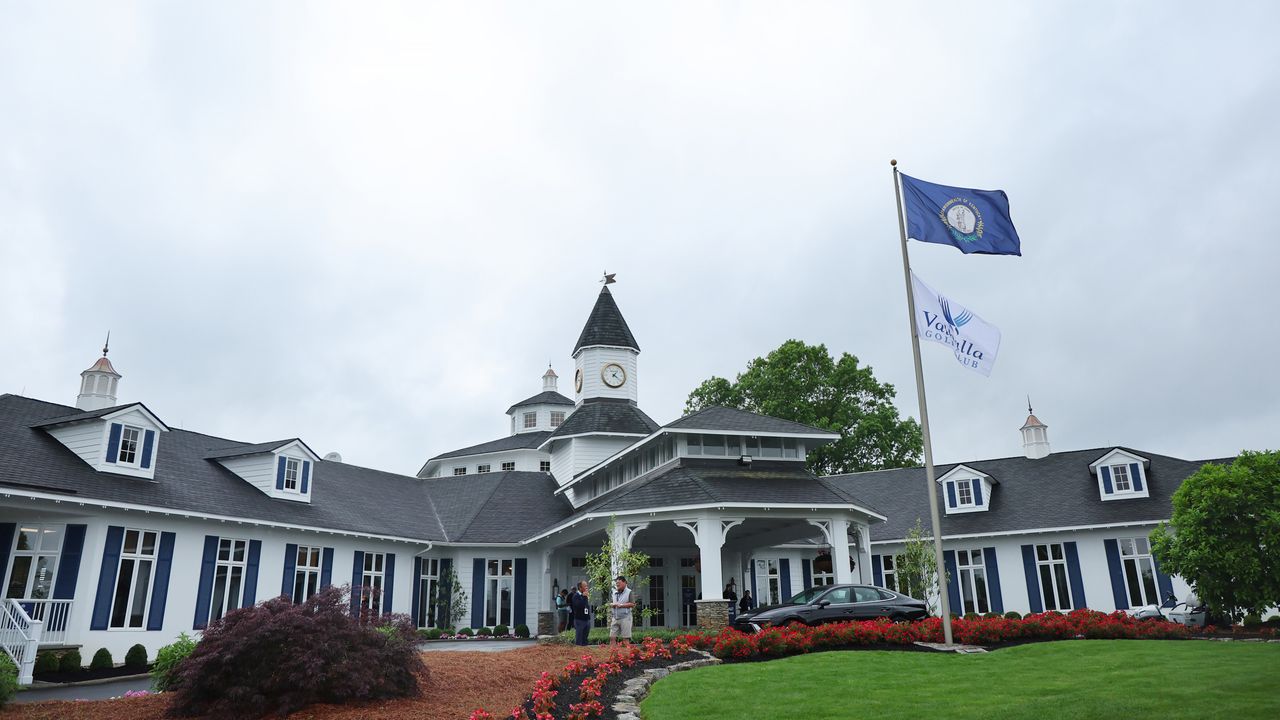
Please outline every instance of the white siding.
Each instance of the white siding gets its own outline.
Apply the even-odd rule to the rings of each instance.
[[[267,453],[218,460],[219,463],[266,494],[273,494],[275,485],[276,455]]]
[[[632,350],[623,348],[596,347],[583,349],[575,359],[576,369],[581,369],[583,373],[583,384],[581,393],[575,390],[574,400],[579,403],[585,398],[601,397],[610,398],[623,398],[638,402],[638,369],[637,362],[638,354]],[[624,384],[618,388],[611,388],[604,383],[601,376],[602,367],[610,363],[617,363],[623,367],[627,376]]]
[[[569,441],[574,444],[572,471],[574,475],[596,465],[620,451],[634,444],[642,438],[639,437],[587,436],[589,437],[574,438]]]
[[[67,425],[51,428],[48,433],[55,438],[89,465],[96,467],[104,461],[106,449],[106,440],[107,424],[101,420]]]

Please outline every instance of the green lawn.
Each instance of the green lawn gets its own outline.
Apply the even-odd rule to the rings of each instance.
[[[1079,640],[1025,645],[977,655],[876,651],[826,652],[767,662],[724,665],[673,674],[655,684],[641,708],[645,720],[776,718],[853,718],[882,720],[936,718],[1036,718],[1111,718],[1167,720],[1178,718],[1280,719],[1280,644],[1198,641],[1128,641]]]

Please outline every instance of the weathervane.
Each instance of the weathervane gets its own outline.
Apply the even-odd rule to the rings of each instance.
[[[605,271],[601,280],[601,283],[604,285],[612,284],[616,282],[615,277],[617,273],[608,273]]]
[[[108,331],[104,345],[103,352],[103,356],[106,357],[109,351],[109,345],[110,331]]]
[[[1033,415],[1032,405],[1028,393],[1027,397],[1028,409],[1028,413],[1029,415]]]

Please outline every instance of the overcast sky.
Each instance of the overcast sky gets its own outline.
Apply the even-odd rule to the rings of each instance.
[[[851,353],[897,388],[900,412],[917,415],[889,158],[908,173],[934,182],[1007,191],[1024,257],[965,256],[950,247],[912,243],[912,264],[923,279],[1001,328],[1004,342],[989,380],[959,366],[943,346],[922,347],[938,461],[1018,455],[1028,393],[1056,451],[1117,445],[1196,459],[1279,446],[1280,282],[1280,6],[1273,3],[448,3],[1,3],[0,17],[0,390],[70,405],[109,328],[122,401],[143,401],[170,425],[251,442],[298,436],[321,454],[336,449],[351,463],[412,474],[431,455],[505,435],[507,405],[536,392],[549,359],[570,395],[571,350],[607,270],[619,274],[614,294],[640,345],[640,406],[661,423],[678,417],[688,392],[711,374],[730,377],[789,337]]]

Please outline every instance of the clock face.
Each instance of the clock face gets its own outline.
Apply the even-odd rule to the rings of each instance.
[[[578,368],[575,374],[575,388],[576,392],[581,392],[583,384],[583,373],[581,368]]]
[[[626,374],[624,368],[620,365],[616,363],[607,363],[601,370],[601,376],[604,383],[611,388],[617,388],[622,386],[626,381]]]

